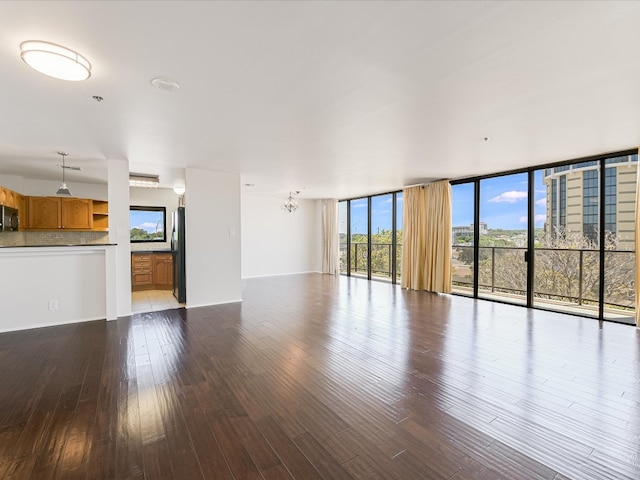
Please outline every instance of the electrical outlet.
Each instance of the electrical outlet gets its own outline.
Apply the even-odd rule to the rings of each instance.
[[[50,312],[51,311],[58,310],[58,301],[56,300],[50,300],[48,304]]]

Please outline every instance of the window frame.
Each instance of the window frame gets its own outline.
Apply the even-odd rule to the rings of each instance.
[[[152,206],[134,205],[129,206],[130,214],[130,243],[167,243],[167,223],[166,206]],[[162,231],[163,235],[162,238],[152,239],[135,239],[131,238],[131,232],[132,228],[131,223],[131,211],[141,211],[158,212],[162,212],[163,229]]]

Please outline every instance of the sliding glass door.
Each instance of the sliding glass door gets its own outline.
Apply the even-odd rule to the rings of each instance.
[[[392,193],[340,201],[339,206],[340,270],[342,274],[399,283],[401,272],[402,240],[402,192]]]
[[[478,264],[478,298],[497,299],[512,303],[527,304],[527,268],[526,255],[528,243],[528,173],[521,173],[480,180],[480,187]]]
[[[637,151],[629,151],[618,154],[565,163],[519,173],[457,182],[452,185],[453,225],[453,292],[482,298],[634,324],[635,308],[635,252]]]

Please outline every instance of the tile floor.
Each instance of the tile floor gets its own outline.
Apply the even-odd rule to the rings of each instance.
[[[132,292],[132,313],[141,313],[179,308],[184,306],[184,304],[180,304],[173,295],[172,290],[149,290],[147,291],[142,291]]]

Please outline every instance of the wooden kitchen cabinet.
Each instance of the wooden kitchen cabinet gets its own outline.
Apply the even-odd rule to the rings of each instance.
[[[91,230],[93,225],[92,200],[87,199],[75,198],[41,197],[28,197],[28,222],[27,227],[30,229],[59,229],[82,230]]]
[[[108,202],[100,200],[92,200],[93,206],[93,223],[92,230],[97,231],[108,231]]]
[[[157,253],[153,255],[153,282],[157,289],[162,289],[166,288],[168,289],[172,288],[173,280],[173,265],[172,256],[170,253],[162,254]]]
[[[19,194],[8,188],[0,186],[0,205],[2,205],[13,208],[18,208],[17,201]]]
[[[153,275],[152,254],[132,254],[131,270],[132,272],[132,287],[145,287],[153,284]]]
[[[170,290],[173,285],[173,258],[171,253],[138,253],[132,252],[131,270],[132,274],[132,290],[135,291],[156,289],[161,290]]]
[[[27,227],[31,229],[56,229],[61,228],[61,216],[60,199],[52,197],[28,197],[28,218]]]

